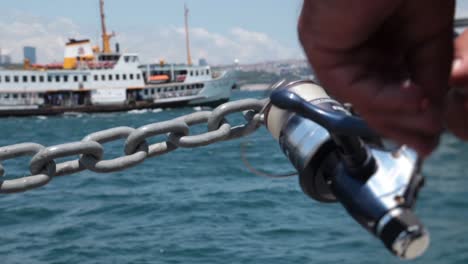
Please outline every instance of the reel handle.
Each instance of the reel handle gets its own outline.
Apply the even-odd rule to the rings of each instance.
[[[306,118],[312,120],[326,129],[332,134],[359,137],[374,137],[378,136],[367,124],[362,118],[335,112],[328,111],[306,101],[306,100],[294,93],[285,89],[277,89],[271,94],[270,99],[272,104],[282,109],[294,112],[301,115]]]
[[[328,111],[310,103],[296,94],[285,89],[277,89],[271,94],[270,99],[272,104],[279,108],[296,113],[318,124],[328,130],[333,140],[341,150],[340,154],[350,174],[365,181],[372,175],[376,168],[375,161],[370,154],[367,148],[359,137],[369,137],[374,138],[379,136],[372,130],[362,118],[346,114],[344,109],[337,109],[336,112]]]

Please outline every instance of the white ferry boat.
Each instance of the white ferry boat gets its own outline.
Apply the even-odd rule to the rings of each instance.
[[[226,72],[215,75],[209,66],[173,65],[163,63],[142,65],[137,54],[131,53],[120,53],[118,44],[115,51],[111,51],[109,41],[113,34],[107,34],[105,27],[103,9],[103,0],[100,0],[101,8],[103,48],[93,47],[89,40],[76,40],[72,39],[66,44],[63,64],[31,65],[25,61],[24,69],[14,70],[0,70],[0,116],[54,115],[69,112],[99,112],[126,111],[136,109],[173,107],[186,105],[199,106],[215,106],[228,101],[235,81],[231,73]]]

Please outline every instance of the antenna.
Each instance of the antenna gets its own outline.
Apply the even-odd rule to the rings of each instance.
[[[190,51],[189,31],[188,22],[189,8],[188,10],[186,3],[185,5],[184,3],[184,8],[185,14],[184,12],[185,20],[185,26],[186,40],[187,58],[187,63],[190,67],[192,65],[192,61]]]
[[[110,39],[115,36],[115,35],[114,31],[112,34],[107,34],[106,26],[105,22],[104,5],[104,0],[100,0],[100,14],[101,18],[102,38],[102,52],[105,53],[109,53],[111,52],[110,43]]]

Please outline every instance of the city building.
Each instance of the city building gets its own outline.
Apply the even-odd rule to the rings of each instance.
[[[0,65],[6,65],[11,64],[11,59],[10,55],[6,55],[0,54]]]
[[[28,61],[32,64],[36,64],[37,63],[36,54],[36,49],[35,47],[27,46],[23,48],[24,58],[25,59],[30,60]]]
[[[206,59],[202,58],[200,58],[199,61],[199,66],[208,66],[208,63]]]

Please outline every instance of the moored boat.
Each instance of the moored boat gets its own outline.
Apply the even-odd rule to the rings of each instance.
[[[13,70],[0,70],[0,116],[56,115],[68,112],[104,112],[125,111],[137,109],[173,107],[188,105],[195,106],[215,106],[228,101],[235,82],[233,74],[228,72],[214,74],[209,66],[178,65],[161,63],[157,64],[141,64],[137,53],[121,53],[118,44],[113,52],[110,47],[110,39],[115,34],[107,34],[104,20],[103,5],[103,0],[100,0],[103,45],[101,49],[92,46],[88,39],[78,40],[72,39],[66,44],[64,60],[62,64],[30,65],[26,60],[23,69]]]

